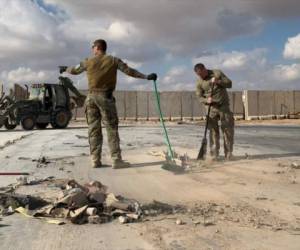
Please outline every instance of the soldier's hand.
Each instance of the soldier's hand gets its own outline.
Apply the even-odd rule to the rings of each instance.
[[[212,102],[212,97],[208,97],[207,102],[209,104],[213,103]]]
[[[211,85],[215,84],[219,84],[220,83],[220,79],[219,79],[215,77],[213,77],[210,81]]]
[[[152,80],[156,81],[157,79],[157,74],[156,73],[152,73],[147,76],[147,80]]]
[[[69,67],[65,66],[59,66],[59,72],[60,74],[64,73],[67,69]]]

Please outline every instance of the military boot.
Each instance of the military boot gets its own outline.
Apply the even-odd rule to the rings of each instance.
[[[225,160],[229,161],[233,160],[234,157],[233,156],[232,152],[229,152],[225,153]]]
[[[131,166],[130,163],[126,162],[121,159],[114,159],[112,165],[113,169],[128,168]]]
[[[218,160],[219,158],[219,151],[217,150],[211,150],[210,153],[212,160]]]
[[[102,167],[102,165],[101,161],[98,157],[92,156],[91,157],[91,164],[93,168],[98,168]]]

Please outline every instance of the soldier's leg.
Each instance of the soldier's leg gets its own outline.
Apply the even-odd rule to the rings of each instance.
[[[103,101],[101,107],[101,113],[103,117],[103,123],[105,124],[107,132],[108,140],[108,144],[110,149],[111,155],[112,160],[120,160],[122,159],[121,154],[120,141],[118,129],[118,118],[116,106],[115,102],[115,98],[113,96],[110,98],[103,98]]]
[[[232,158],[233,147],[234,141],[234,119],[233,114],[230,110],[229,107],[224,107],[222,110],[221,114],[220,112],[221,120],[221,126],[223,134],[224,144],[224,148],[225,158],[229,159]]]
[[[100,110],[97,105],[95,98],[95,96],[89,94],[86,100],[86,118],[88,126],[88,133],[90,149],[90,153],[93,167],[101,166],[101,155],[103,138],[102,134],[101,121],[101,115]]]
[[[219,115],[218,111],[214,108],[212,106],[211,110],[208,123],[209,135],[210,149],[210,153],[212,157],[216,158],[219,156],[220,142],[220,137],[218,121],[219,119]]]

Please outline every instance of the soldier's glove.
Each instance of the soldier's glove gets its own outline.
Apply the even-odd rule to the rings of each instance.
[[[151,80],[156,81],[157,79],[157,74],[153,73],[152,73],[147,76],[147,80]]]
[[[67,69],[69,67],[65,66],[59,66],[59,72],[60,74],[64,73]]]

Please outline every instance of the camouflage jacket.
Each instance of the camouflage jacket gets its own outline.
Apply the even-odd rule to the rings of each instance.
[[[226,88],[231,88],[232,86],[232,82],[222,71],[218,70],[208,70],[208,75],[205,79],[201,79],[201,78],[197,81],[196,92],[196,93],[200,100],[200,102],[206,105],[208,104],[207,101],[208,97],[212,97],[212,105],[220,106],[225,105],[229,105],[229,99],[228,94]],[[213,96],[212,93],[212,85],[211,81],[214,76],[216,80],[220,80],[218,81],[220,82],[214,85]]]
[[[68,67],[67,72],[75,75],[80,74],[85,71],[87,72],[89,90],[108,91],[114,91],[116,87],[117,77],[117,69],[128,75],[137,78],[146,79],[147,76],[130,67],[120,59],[106,54],[101,54],[103,55],[98,55],[87,59],[83,61],[78,65],[74,67]]]

